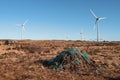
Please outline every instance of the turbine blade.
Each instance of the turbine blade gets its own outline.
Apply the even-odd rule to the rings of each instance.
[[[83,29],[81,29],[81,33],[83,33]]]
[[[97,22],[96,20],[93,28],[94,31],[96,28]]]
[[[23,31],[25,31],[25,27],[24,26],[22,27]]]
[[[99,18],[99,20],[103,20],[107,18],[105,17],[101,17],[103,18]]]
[[[21,26],[21,24],[16,24],[16,26]]]
[[[96,28],[96,25],[94,24],[93,30],[97,29]]]
[[[28,22],[28,18],[23,24],[24,25]]]
[[[98,18],[92,10],[90,8],[90,11],[95,18]]]

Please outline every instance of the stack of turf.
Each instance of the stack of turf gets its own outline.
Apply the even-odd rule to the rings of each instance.
[[[81,70],[82,71],[86,71],[91,69],[95,67],[94,65],[94,61],[91,59],[87,53],[83,53],[81,52],[76,48],[68,48],[68,50],[66,50],[60,53],[54,58],[46,62],[45,65],[48,66],[54,70],[66,70],[73,71],[77,71]]]

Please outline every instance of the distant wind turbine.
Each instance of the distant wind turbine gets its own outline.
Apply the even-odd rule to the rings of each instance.
[[[22,27],[21,32],[21,41],[23,38],[23,33],[25,30],[25,26],[28,21],[27,19],[23,24],[17,24],[17,25]]]
[[[82,42],[83,39],[83,31],[81,29],[80,36]]]
[[[84,41],[85,36],[83,31],[82,29],[80,33],[81,41]]]
[[[65,35],[65,39],[68,40],[69,40],[70,35],[66,34],[68,35]]]
[[[96,29],[97,27],[97,43],[99,40],[99,32],[98,23],[101,19],[102,20],[106,19],[106,17],[97,17],[94,12],[90,9],[90,11],[95,18],[96,19],[95,24]]]

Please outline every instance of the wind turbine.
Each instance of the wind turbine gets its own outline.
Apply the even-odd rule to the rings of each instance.
[[[80,32],[81,40],[82,42],[83,38],[83,34],[84,33]]]
[[[97,43],[99,40],[99,32],[98,23],[101,19],[102,20],[106,19],[106,17],[97,17],[95,13],[90,9],[90,11],[95,18],[96,19],[95,24],[96,29],[97,27]]]
[[[25,26],[28,21],[28,19],[22,24],[18,24],[16,25],[21,26],[21,41],[23,38],[23,33],[25,30]]]
[[[83,39],[83,30],[81,28],[80,36],[82,42]]]
[[[66,40],[69,40],[70,35],[66,34],[65,37]]]
[[[85,37],[83,29],[81,29],[80,35],[81,41],[84,41],[85,39]]]

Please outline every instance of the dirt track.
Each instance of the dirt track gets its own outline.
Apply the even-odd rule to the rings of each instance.
[[[0,80],[120,80],[120,42],[102,42],[98,43],[94,42],[89,42],[71,41],[36,41],[29,40],[25,41],[19,41],[14,44],[10,45],[4,45],[4,41],[0,41]],[[95,61],[96,65],[101,66],[102,68],[100,73],[99,74],[95,73],[85,75],[81,75],[65,71],[53,71],[53,70],[48,68],[48,67],[43,66],[42,62],[40,61],[48,60],[54,57],[59,53],[64,50],[71,47],[76,48],[78,48],[83,51],[88,53],[93,60]]]

